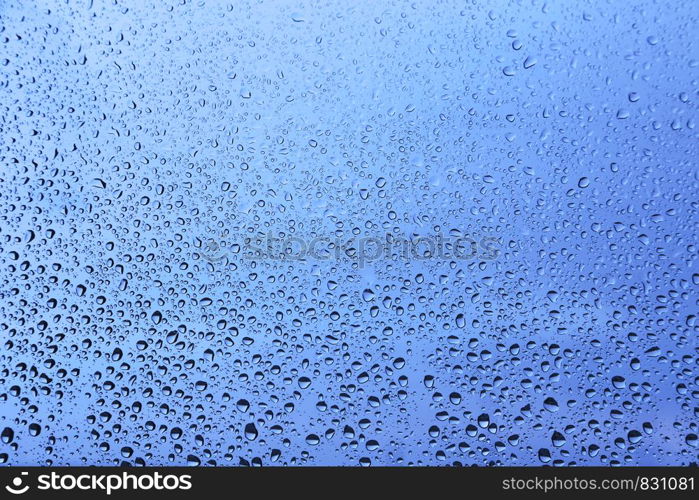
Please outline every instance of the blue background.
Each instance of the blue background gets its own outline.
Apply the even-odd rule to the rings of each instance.
[[[695,1],[380,1],[376,2],[96,1],[1,2],[0,7],[0,422],[0,462],[13,465],[209,464],[348,465],[672,465],[697,462],[697,258],[699,61]],[[360,262],[355,251],[341,257],[280,259],[245,255],[246,244],[270,234],[301,239],[468,237],[496,242],[497,254],[461,258],[387,255]]]

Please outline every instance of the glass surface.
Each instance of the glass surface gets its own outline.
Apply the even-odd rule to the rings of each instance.
[[[682,465],[697,461],[697,287],[698,136],[699,68],[696,1],[397,1],[8,1],[0,2],[0,460],[7,465]]]

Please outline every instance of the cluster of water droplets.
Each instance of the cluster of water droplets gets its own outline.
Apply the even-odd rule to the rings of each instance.
[[[687,464],[697,461],[697,286],[698,136],[696,126],[699,83],[695,2],[496,2],[188,1],[10,1],[0,6],[0,463],[18,465],[271,465],[622,465]],[[361,259],[361,239],[440,238],[489,240],[496,253],[459,259],[432,253]],[[245,249],[270,235],[319,241],[320,258],[286,259],[251,256]],[[337,241],[349,241],[338,258]]]

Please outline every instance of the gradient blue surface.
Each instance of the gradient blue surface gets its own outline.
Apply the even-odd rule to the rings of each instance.
[[[11,1],[0,2],[0,462],[11,465],[452,465],[676,465],[697,463],[697,287],[698,133],[699,67],[696,2],[386,1],[371,2],[61,1]]]

